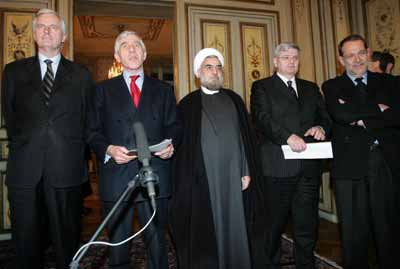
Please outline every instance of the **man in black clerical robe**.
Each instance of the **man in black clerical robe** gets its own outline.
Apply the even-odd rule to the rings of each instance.
[[[172,181],[173,191],[170,212],[172,232],[176,246],[179,268],[192,269],[236,269],[253,268],[263,265],[262,258],[258,256],[262,248],[257,246],[256,239],[262,240],[262,221],[255,220],[265,212],[259,206],[262,195],[257,192],[263,188],[258,186],[255,155],[255,140],[249,124],[248,114],[240,96],[230,90],[223,89],[223,57],[216,49],[206,48],[197,53],[194,62],[195,75],[200,79],[201,89],[193,92],[182,99],[178,107],[178,111],[184,126],[184,133],[175,157]]]

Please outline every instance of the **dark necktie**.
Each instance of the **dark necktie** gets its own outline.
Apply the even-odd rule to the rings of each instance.
[[[290,81],[287,81],[288,88],[291,95],[296,99],[297,99],[297,95],[295,90],[292,86],[292,81],[288,80]]]
[[[140,98],[140,90],[136,83],[136,81],[139,77],[139,75],[132,75],[134,76],[130,76],[131,80],[130,87],[130,91],[132,98],[134,104],[136,108],[138,107]]]
[[[43,93],[45,98],[45,102],[46,106],[48,106],[50,101],[50,99],[54,84],[54,74],[52,68],[52,61],[49,59],[47,59],[43,62],[45,62],[47,66],[47,70],[43,79]]]
[[[359,93],[361,96],[361,97],[365,99],[367,96],[367,85],[363,82],[363,78],[361,77],[357,78],[356,77],[355,81],[357,84],[356,83],[356,88],[357,88]]]

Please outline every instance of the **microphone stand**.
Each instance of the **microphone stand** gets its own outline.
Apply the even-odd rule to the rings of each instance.
[[[142,186],[147,188],[148,193],[151,203],[153,210],[156,211],[156,203],[155,198],[156,194],[154,185],[158,183],[158,177],[153,171],[150,165],[151,154],[148,145],[147,139],[144,128],[141,122],[136,122],[132,125],[135,132],[138,149],[138,159],[142,164],[142,166],[135,178],[129,182],[124,192],[122,193],[113,207],[102,222],[88,243],[92,243],[96,239],[116,210],[128,194],[130,194],[134,189],[138,183]],[[82,251],[77,258],[72,260],[70,264],[71,269],[79,269],[79,262],[87,251],[90,245],[87,245]]]
[[[119,197],[117,201],[97,229],[91,238],[88,243],[94,242],[95,240],[104,228],[105,226],[116,210],[128,194],[129,194],[135,189],[138,184],[137,180],[139,179],[140,182],[140,176],[136,174],[135,178],[128,183],[126,188],[122,194]],[[71,269],[78,269],[79,267],[79,263],[82,258],[85,254],[90,246],[89,244],[84,250],[82,250],[78,257],[72,261],[69,265]],[[139,170],[139,174],[141,173]]]

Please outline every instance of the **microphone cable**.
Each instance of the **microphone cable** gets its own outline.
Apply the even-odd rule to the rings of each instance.
[[[112,243],[103,241],[95,241],[88,243],[85,244],[80,247],[74,256],[72,260],[72,262],[75,261],[78,256],[83,250],[84,249],[92,245],[104,245],[114,247],[122,245],[133,239],[144,231],[148,226],[154,218],[156,213],[156,209],[155,208],[151,217],[145,225],[137,232],[131,236],[127,238],[122,241],[116,243]]]

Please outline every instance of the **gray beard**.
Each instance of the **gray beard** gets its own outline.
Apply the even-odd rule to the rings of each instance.
[[[201,85],[208,89],[212,91],[216,91],[221,89],[222,87],[223,89],[223,76],[222,76],[217,79],[215,79],[207,80],[203,77],[200,78]]]

